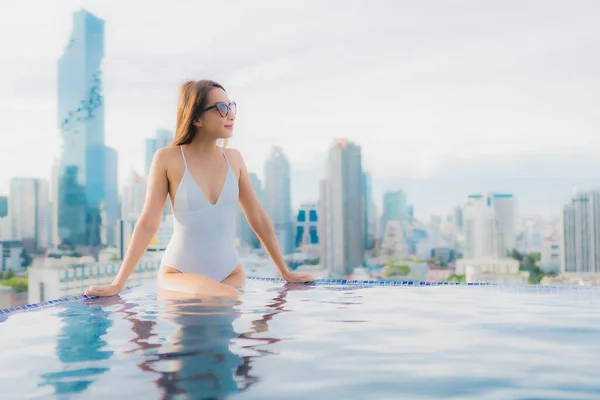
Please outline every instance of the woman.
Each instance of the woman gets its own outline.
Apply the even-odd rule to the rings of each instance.
[[[176,134],[172,147],[159,150],[155,153],[150,172],[144,209],[135,227],[130,245],[118,274],[110,285],[90,287],[85,294],[96,296],[112,296],[119,293],[158,229],[168,193],[174,216],[174,233],[162,259],[157,281],[159,289],[174,294],[197,296],[237,296],[246,279],[234,243],[236,211],[238,200],[251,227],[256,233],[285,280],[298,283],[314,281],[310,275],[290,272],[278,248],[272,223],[254,193],[243,158],[237,150],[221,148],[216,142],[232,136],[237,105],[230,101],[224,88],[214,81],[189,81],[181,86],[178,106]]]

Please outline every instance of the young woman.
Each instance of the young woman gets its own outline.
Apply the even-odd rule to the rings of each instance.
[[[291,272],[287,267],[278,247],[272,223],[254,193],[243,158],[237,150],[224,148],[218,145],[218,140],[226,140],[232,136],[237,104],[229,100],[225,89],[214,81],[202,80],[187,82],[181,86],[177,114],[176,136],[172,147],[158,150],[155,154],[150,171],[146,197],[143,211],[135,227],[130,245],[119,272],[111,284],[90,287],[85,294],[97,296],[112,296],[119,293],[158,229],[166,198],[170,196],[174,219],[174,233],[163,255],[157,281],[159,290],[191,296],[237,296],[246,279],[234,243],[236,211],[238,200],[247,219],[285,280],[298,283],[314,281],[310,275]]]

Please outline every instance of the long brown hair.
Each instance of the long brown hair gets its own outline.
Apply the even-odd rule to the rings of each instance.
[[[181,85],[178,103],[177,112],[176,131],[173,146],[177,146],[191,143],[195,135],[196,131],[193,125],[194,120],[200,117],[201,111],[207,106],[208,94],[212,89],[217,88],[225,90],[222,85],[210,80],[201,80],[197,81],[188,81]]]

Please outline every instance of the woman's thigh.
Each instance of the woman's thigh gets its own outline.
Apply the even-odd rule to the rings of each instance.
[[[196,297],[234,297],[241,294],[234,286],[225,282],[231,278],[231,283],[236,283],[240,281],[237,268],[232,274],[221,283],[199,275],[183,273],[168,267],[159,271],[157,281],[159,289],[170,292],[175,292]],[[243,286],[243,281],[240,286],[235,286],[239,287]]]
[[[240,263],[236,268],[228,277],[224,279],[222,283],[232,287],[238,289],[242,288],[245,284],[245,274],[243,268]]]

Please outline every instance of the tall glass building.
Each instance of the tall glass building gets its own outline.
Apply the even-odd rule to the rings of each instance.
[[[61,157],[56,169],[56,217],[54,222],[57,226],[58,242],[66,240],[74,245],[83,245],[96,246],[102,243],[102,236],[109,242],[109,235],[102,235],[102,227],[116,219],[118,208],[113,205],[118,202],[116,180],[112,173],[116,170],[116,154],[114,150],[106,148],[104,130],[104,103],[102,93],[101,65],[104,55],[104,21],[83,9],[74,13],[72,34],[62,56],[58,59],[58,124],[62,141]]]
[[[293,225],[291,205],[290,166],[289,161],[280,147],[274,147],[266,162],[265,169],[264,207],[275,227],[276,234],[280,248],[284,254],[289,254],[294,251],[293,240]]]
[[[365,244],[365,249],[370,249],[374,248],[376,223],[375,214],[375,208],[372,195],[372,182],[371,173],[364,171],[363,176],[364,212],[364,222]]]
[[[397,190],[395,191],[389,191],[384,194],[383,199],[383,211],[381,217],[380,237],[383,237],[388,221],[399,221],[403,222],[408,220],[408,211],[406,195],[403,190]]]
[[[8,214],[8,197],[4,196],[0,196],[0,218],[6,217]]]
[[[321,245],[321,262],[329,271],[330,276],[337,278],[351,275],[355,268],[364,265],[365,233],[363,177],[361,147],[347,140],[341,138],[333,144],[329,152],[326,179],[321,182],[319,219],[320,223],[319,234],[319,241]]]

